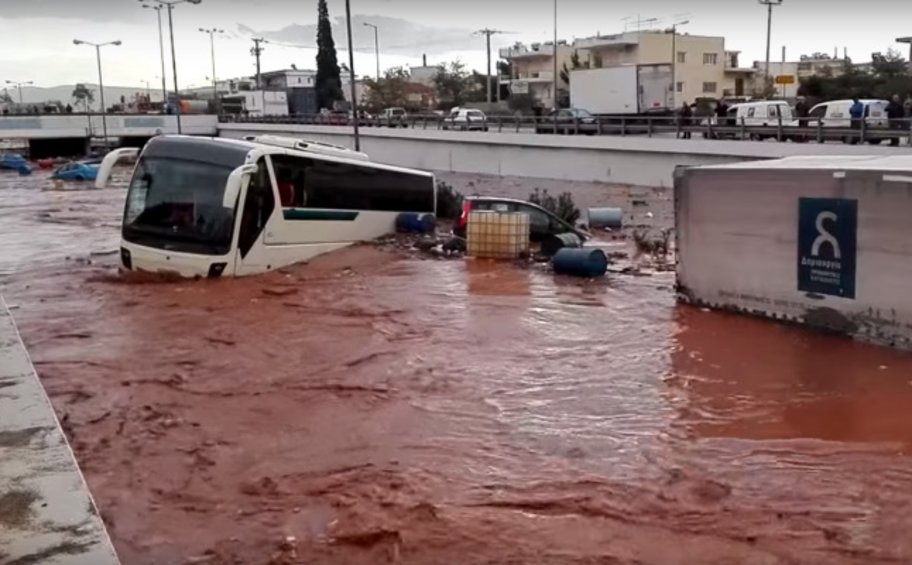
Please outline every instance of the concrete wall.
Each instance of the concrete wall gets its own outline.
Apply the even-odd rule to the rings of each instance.
[[[64,115],[9,116],[0,117],[0,138],[46,139],[87,137],[89,135],[101,136],[103,130],[102,117],[98,115]],[[135,114],[133,115],[109,115],[106,119],[109,136],[141,136],[149,137],[162,133],[177,133],[177,117],[173,115],[153,115]],[[216,131],[217,117],[213,115],[183,115],[181,119],[183,133],[191,135],[214,135]]]
[[[460,132],[414,129],[361,128],[361,148],[375,161],[427,170],[642,185],[647,186],[671,186],[675,166],[718,164],[813,153],[830,154],[897,154],[908,152],[906,148],[835,145],[809,145],[785,143],[699,140],[679,140],[672,137],[568,136],[535,135],[530,133]],[[234,138],[262,134],[285,135],[353,147],[353,137],[349,127],[272,124],[239,124],[219,124],[219,135]]]
[[[678,273],[679,297],[691,303],[801,323],[887,345],[912,349],[912,303],[908,300],[907,283],[912,277],[912,228],[908,222],[912,212],[912,176],[896,175],[900,171],[769,170],[721,168],[686,171],[677,185],[675,213],[678,242]],[[906,170],[912,170],[910,158]]]
[[[0,559],[4,563],[51,563],[61,565],[116,565],[118,561],[114,549],[58,421],[22,343],[7,306],[0,296],[0,391],[0,479],[0,514],[7,512],[0,521]]]

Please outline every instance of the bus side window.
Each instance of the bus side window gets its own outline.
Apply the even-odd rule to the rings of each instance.
[[[313,205],[307,189],[306,179],[312,160],[284,155],[273,155],[271,157],[282,207],[287,208],[299,208]]]
[[[261,158],[257,163],[258,171],[251,176],[246,195],[243,213],[241,220],[238,245],[242,258],[246,257],[253,245],[265,228],[266,224],[274,209],[275,204],[272,190],[265,161]]]

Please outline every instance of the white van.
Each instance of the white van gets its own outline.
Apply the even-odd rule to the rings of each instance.
[[[839,128],[848,129],[852,127],[850,109],[853,104],[853,100],[836,100],[820,103],[812,107],[809,112],[809,118],[806,125],[810,128],[818,128],[818,120],[821,128]],[[885,107],[890,103],[886,100],[872,99],[861,99],[860,101],[865,107],[866,129],[883,129],[889,126]],[[872,144],[881,143],[880,139],[868,140]],[[799,121],[795,120],[789,125],[794,126],[799,126]],[[842,140],[846,143],[851,142],[851,137]],[[798,142],[803,139],[794,139]]]
[[[724,124],[719,117],[712,118],[712,125],[717,126],[727,126],[731,127],[742,126],[760,126],[775,127],[779,125],[781,120],[782,125],[788,125],[793,119],[792,110],[787,102],[779,100],[771,101],[767,100],[735,104],[728,108]],[[775,132],[767,135],[752,133],[750,138],[761,140],[776,136]],[[724,134],[728,137],[737,137],[732,134]]]
[[[820,103],[812,107],[808,114],[810,118],[820,118],[822,127],[837,128],[851,128],[851,122],[850,109],[853,104],[853,100],[836,100]],[[890,103],[886,100],[870,99],[863,99],[859,101],[865,106],[866,126],[883,128],[889,126],[886,114],[886,107]],[[816,126],[816,120],[813,120],[808,126]]]

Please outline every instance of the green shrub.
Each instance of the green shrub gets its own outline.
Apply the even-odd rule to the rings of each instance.
[[[528,201],[534,204],[538,205],[554,214],[570,224],[574,224],[581,216],[581,212],[576,206],[569,192],[565,192],[556,198],[549,193],[547,189],[543,190],[536,188],[533,193],[529,196]]]
[[[436,185],[437,195],[437,217],[440,219],[454,220],[458,219],[462,211],[464,196],[451,185],[443,181],[438,180]]]

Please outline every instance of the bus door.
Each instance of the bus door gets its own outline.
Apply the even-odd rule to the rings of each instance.
[[[242,207],[238,234],[234,269],[237,276],[266,270],[264,265],[258,268],[259,263],[268,261],[264,248],[264,233],[275,208],[275,201],[269,172],[265,161],[262,157],[257,164],[257,172],[251,175],[246,190],[242,192],[240,206]]]

